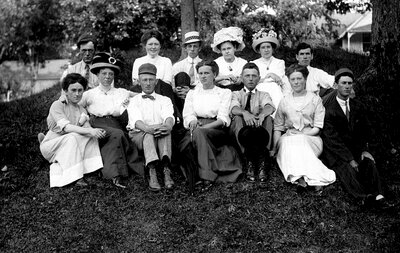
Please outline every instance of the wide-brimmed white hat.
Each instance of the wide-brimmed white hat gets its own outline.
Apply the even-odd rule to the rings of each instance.
[[[218,53],[222,53],[221,52],[218,48],[219,45],[225,42],[237,42],[239,45],[237,49],[237,51],[242,51],[245,47],[245,45],[243,41],[243,31],[241,28],[237,27],[230,27],[226,28],[223,28],[214,34],[214,38],[213,42],[211,46],[214,52]]]
[[[196,42],[201,42],[200,36],[199,32],[195,31],[189,31],[191,32],[187,32],[184,36],[184,43],[183,43],[184,45]]]
[[[253,33],[253,38],[252,47],[255,52],[257,52],[256,48],[259,45],[266,42],[272,43],[276,45],[276,47],[279,47],[279,41],[277,37],[277,35],[275,31],[271,29],[269,30],[265,28],[263,28],[258,32],[254,34]]]

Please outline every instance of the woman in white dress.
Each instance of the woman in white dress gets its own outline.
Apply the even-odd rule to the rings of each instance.
[[[50,168],[50,187],[61,187],[76,181],[78,186],[86,186],[87,184],[83,178],[84,174],[90,173],[100,169],[103,165],[98,143],[98,139],[105,138],[106,132],[100,128],[93,128],[89,125],[87,112],[83,107],[78,104],[82,97],[83,92],[87,87],[87,80],[79,74],[71,73],[64,78],[62,84],[65,100],[57,100],[51,105],[47,119],[48,128],[49,130],[40,145],[40,150],[45,159],[51,163]]]
[[[180,144],[180,152],[194,154],[191,156],[184,156],[188,159],[193,156],[194,162],[184,161],[185,166],[191,166],[190,170],[198,172],[199,177],[203,180],[206,187],[215,181],[228,182],[234,182],[242,172],[242,167],[237,152],[229,143],[231,142],[227,127],[230,125],[229,109],[232,94],[230,90],[221,88],[215,85],[215,78],[218,74],[218,65],[213,61],[202,61],[196,66],[199,76],[201,84],[196,86],[195,89],[189,91],[186,98],[183,111],[184,127],[189,130],[183,139]]]
[[[274,123],[274,146],[277,151],[277,161],[286,181],[296,184],[302,187],[311,186],[315,186],[319,188],[335,182],[336,178],[334,171],[327,168],[318,158],[322,151],[323,144],[319,134],[323,126],[325,111],[320,97],[311,92],[308,92],[305,88],[308,71],[306,67],[295,64],[288,68],[287,75],[293,91],[285,96],[281,101],[278,107]]]
[[[138,71],[139,67],[145,63],[151,63],[157,67],[157,74],[156,78],[161,80],[171,85],[172,85],[172,63],[170,59],[166,57],[160,56],[160,51],[164,41],[163,36],[159,31],[155,30],[151,30],[144,33],[141,38],[141,42],[146,51],[146,55],[142,57],[135,59],[134,64],[133,62],[132,77],[133,85],[138,85]]]
[[[257,87],[258,90],[263,91],[269,93],[275,105],[278,105],[284,94],[291,90],[290,88],[285,75],[285,61],[280,59],[275,58],[273,55],[274,51],[279,47],[279,42],[277,38],[277,34],[272,30],[268,30],[264,28],[260,30],[260,31],[253,35],[253,41],[252,46],[255,52],[259,53],[261,56],[260,58],[253,61],[258,67],[260,71],[260,75],[261,79]]]
[[[218,65],[219,69],[219,73],[215,80],[220,87],[225,88],[231,88],[229,89],[234,90],[241,89],[239,85],[241,82],[240,76],[242,71],[243,66],[248,62],[242,58],[235,56],[235,52],[243,50],[245,46],[243,39],[243,32],[240,28],[236,27],[227,27],[229,28],[224,28],[215,33],[214,38],[213,44],[211,46],[214,52],[220,53],[223,55],[215,60]]]

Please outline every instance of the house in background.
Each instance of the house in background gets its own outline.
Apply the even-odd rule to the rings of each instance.
[[[349,13],[345,15],[335,17],[341,22],[341,27],[338,32],[339,35],[338,40],[339,43],[343,49],[350,51],[362,53],[369,53],[369,49],[371,44],[371,34],[372,16],[372,12],[370,11],[361,15],[357,13]],[[354,22],[351,20],[355,18]]]

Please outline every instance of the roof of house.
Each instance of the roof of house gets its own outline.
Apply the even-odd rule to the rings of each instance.
[[[339,39],[343,37],[348,33],[364,33],[371,32],[372,16],[372,11],[371,13],[370,11],[365,13],[352,23],[339,35]]]

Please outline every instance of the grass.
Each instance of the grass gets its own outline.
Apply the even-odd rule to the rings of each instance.
[[[80,188],[73,185],[60,188],[49,188],[49,167],[41,158],[36,137],[37,132],[46,132],[45,120],[51,103],[58,97],[59,87],[54,88],[28,98],[0,105],[0,168],[7,164],[8,170],[0,173],[0,252],[197,252],[400,252],[400,226],[399,205],[385,211],[360,206],[343,191],[339,183],[326,187],[321,195],[311,191],[297,193],[295,187],[284,182],[279,169],[273,167],[267,188],[241,180],[233,184],[217,184],[206,192],[196,191],[195,196],[189,194],[182,175],[176,170],[173,175],[178,187],[172,192],[151,193],[140,177],[133,175],[129,178],[127,190],[114,188],[109,182],[92,175],[88,179],[94,185],[89,188]],[[399,155],[390,153],[383,146],[377,160],[383,178],[386,197],[393,202],[399,203],[400,189]],[[349,55],[340,62],[356,62],[356,55]],[[336,58],[329,63],[336,64],[342,55],[335,52]],[[332,65],[325,65],[326,70]]]

